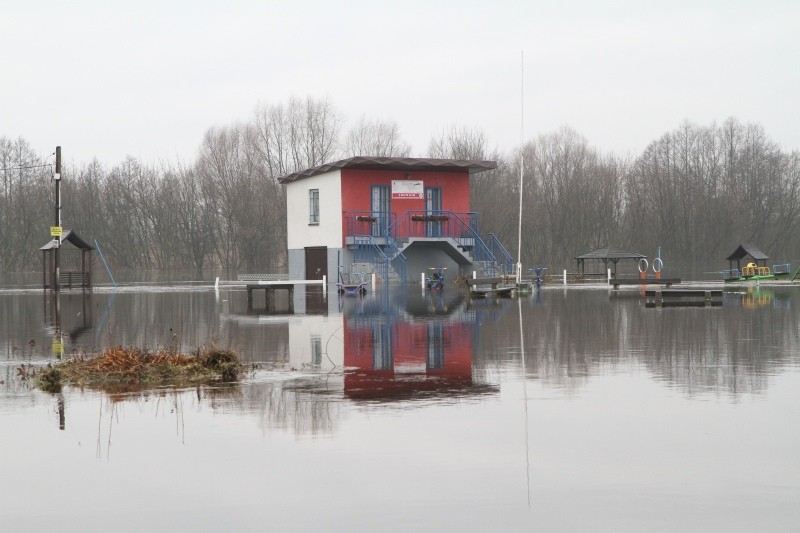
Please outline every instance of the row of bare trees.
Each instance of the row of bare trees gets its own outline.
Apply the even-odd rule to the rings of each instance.
[[[623,157],[600,153],[570,127],[544,135],[507,154],[499,153],[479,129],[453,127],[432,137],[426,157],[499,161],[497,170],[472,176],[472,208],[480,213],[483,232],[494,232],[516,257],[519,243],[523,264],[567,265],[575,255],[606,245],[624,246],[651,256],[659,245],[665,256],[679,261],[716,265],[740,242],[754,242],[775,258],[794,260],[800,247],[800,153],[782,151],[759,126],[730,119],[720,125],[700,126],[686,123],[651,143],[640,155]],[[193,163],[147,164],[130,157],[110,169],[95,161],[63,169],[62,189],[64,226],[77,229],[86,240],[97,240],[118,268],[147,269],[224,269],[248,271],[280,271],[285,268],[286,201],[277,177],[347,156],[409,156],[411,151],[394,122],[361,119],[343,134],[340,117],[330,101],[307,98],[257,108],[251,122],[207,130]],[[37,250],[48,238],[47,228],[54,223],[52,156],[41,157],[23,140],[0,139],[0,269],[7,272],[39,269]],[[518,242],[520,182],[522,182],[522,238]]]
[[[519,197],[520,177],[522,172],[523,196],[521,254],[523,262],[566,266],[575,256],[606,245],[614,245],[653,256],[659,246],[672,263],[693,267],[723,268],[725,259],[739,243],[753,242],[777,261],[797,262],[800,252],[800,151],[784,152],[768,138],[761,126],[729,119],[720,125],[698,126],[687,122],[650,144],[640,155],[624,157],[600,153],[575,131],[565,128],[525,144],[522,151],[506,157],[500,156],[497,171],[477,175],[473,180],[473,207],[483,214],[483,219],[516,254],[518,212],[513,200]],[[486,154],[484,147],[472,155]]]

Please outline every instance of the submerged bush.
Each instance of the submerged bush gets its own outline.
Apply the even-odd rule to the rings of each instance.
[[[234,352],[227,350],[199,350],[189,355],[164,350],[155,352],[133,348],[115,347],[91,357],[78,356],[42,370],[37,376],[37,385],[44,391],[58,391],[63,383],[81,386],[92,386],[106,389],[135,388],[170,385],[178,386],[199,384],[222,380],[229,381],[237,379],[242,371],[242,366]]]
[[[49,367],[39,372],[36,376],[37,384],[43,391],[57,393],[61,391],[61,371],[57,368]]]

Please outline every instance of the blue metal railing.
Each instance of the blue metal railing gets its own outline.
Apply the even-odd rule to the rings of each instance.
[[[373,263],[377,266],[384,264],[390,265],[401,279],[405,281],[406,257],[400,250],[399,244],[410,238],[449,238],[454,240],[458,246],[470,255],[473,262],[479,263],[490,276],[511,273],[513,269],[513,258],[494,234],[489,234],[484,238],[478,234],[479,216],[474,212],[459,213],[445,210],[428,211],[424,210],[409,210],[398,215],[394,213],[366,211],[348,211],[343,214],[346,237],[353,238],[357,261]],[[388,271],[382,275],[388,275]]]
[[[459,213],[443,210],[430,211],[422,210],[410,210],[399,215],[390,227],[389,232],[394,239],[415,237],[422,238],[451,238],[464,250],[471,255],[473,262],[480,263],[490,276],[496,275],[497,261],[495,256],[478,233],[478,214],[473,212]]]
[[[394,270],[402,282],[406,282],[406,258],[397,245],[388,230],[396,217],[394,213],[363,211],[356,212],[346,212],[344,216],[345,220],[346,235],[353,238],[355,262],[362,262],[369,263],[376,267],[377,273],[383,280],[388,280],[390,268]]]
[[[497,237],[492,233],[488,233],[483,239],[492,253],[494,255],[501,270],[501,274],[512,274],[514,271],[514,261],[512,256]]]
[[[790,272],[790,268],[791,268],[789,263],[785,263],[787,264],[774,264],[772,268],[772,273],[775,274],[789,274]]]
[[[737,269],[732,269],[728,270],[723,270],[722,272],[723,280],[728,280],[737,279],[741,278],[741,274],[739,270]]]

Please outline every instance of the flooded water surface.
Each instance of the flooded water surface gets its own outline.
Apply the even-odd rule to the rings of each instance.
[[[637,290],[549,287],[519,298],[470,300],[466,292],[453,286],[432,294],[417,287],[380,287],[359,298],[307,289],[294,295],[290,314],[288,295],[279,295],[276,312],[259,311],[267,302],[249,301],[245,289],[175,284],[52,294],[34,290],[0,289],[0,527],[4,531],[533,531],[793,531],[800,523],[800,291],[794,286],[744,287],[724,291],[721,306],[648,308]],[[249,369],[241,382],[193,388],[122,392],[70,387],[55,395],[37,390],[28,374],[58,359],[118,345],[190,350],[213,345],[236,350]]]

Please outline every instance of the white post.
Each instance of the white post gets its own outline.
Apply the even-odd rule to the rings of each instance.
[[[473,279],[477,279],[477,272],[475,271],[473,271]]]
[[[322,284],[323,288],[327,287],[327,276],[325,275],[323,275],[322,280]]]
[[[607,269],[607,280],[610,285],[611,282],[611,268]]]
[[[424,290],[425,286],[425,272],[421,272],[421,286]]]
[[[565,268],[563,271],[563,285],[567,285],[567,271]]]
[[[215,286],[215,290],[218,290],[219,286],[219,277],[216,277]]]
[[[375,290],[376,284],[376,276],[375,272],[372,272],[371,277],[371,289],[374,293]]]

